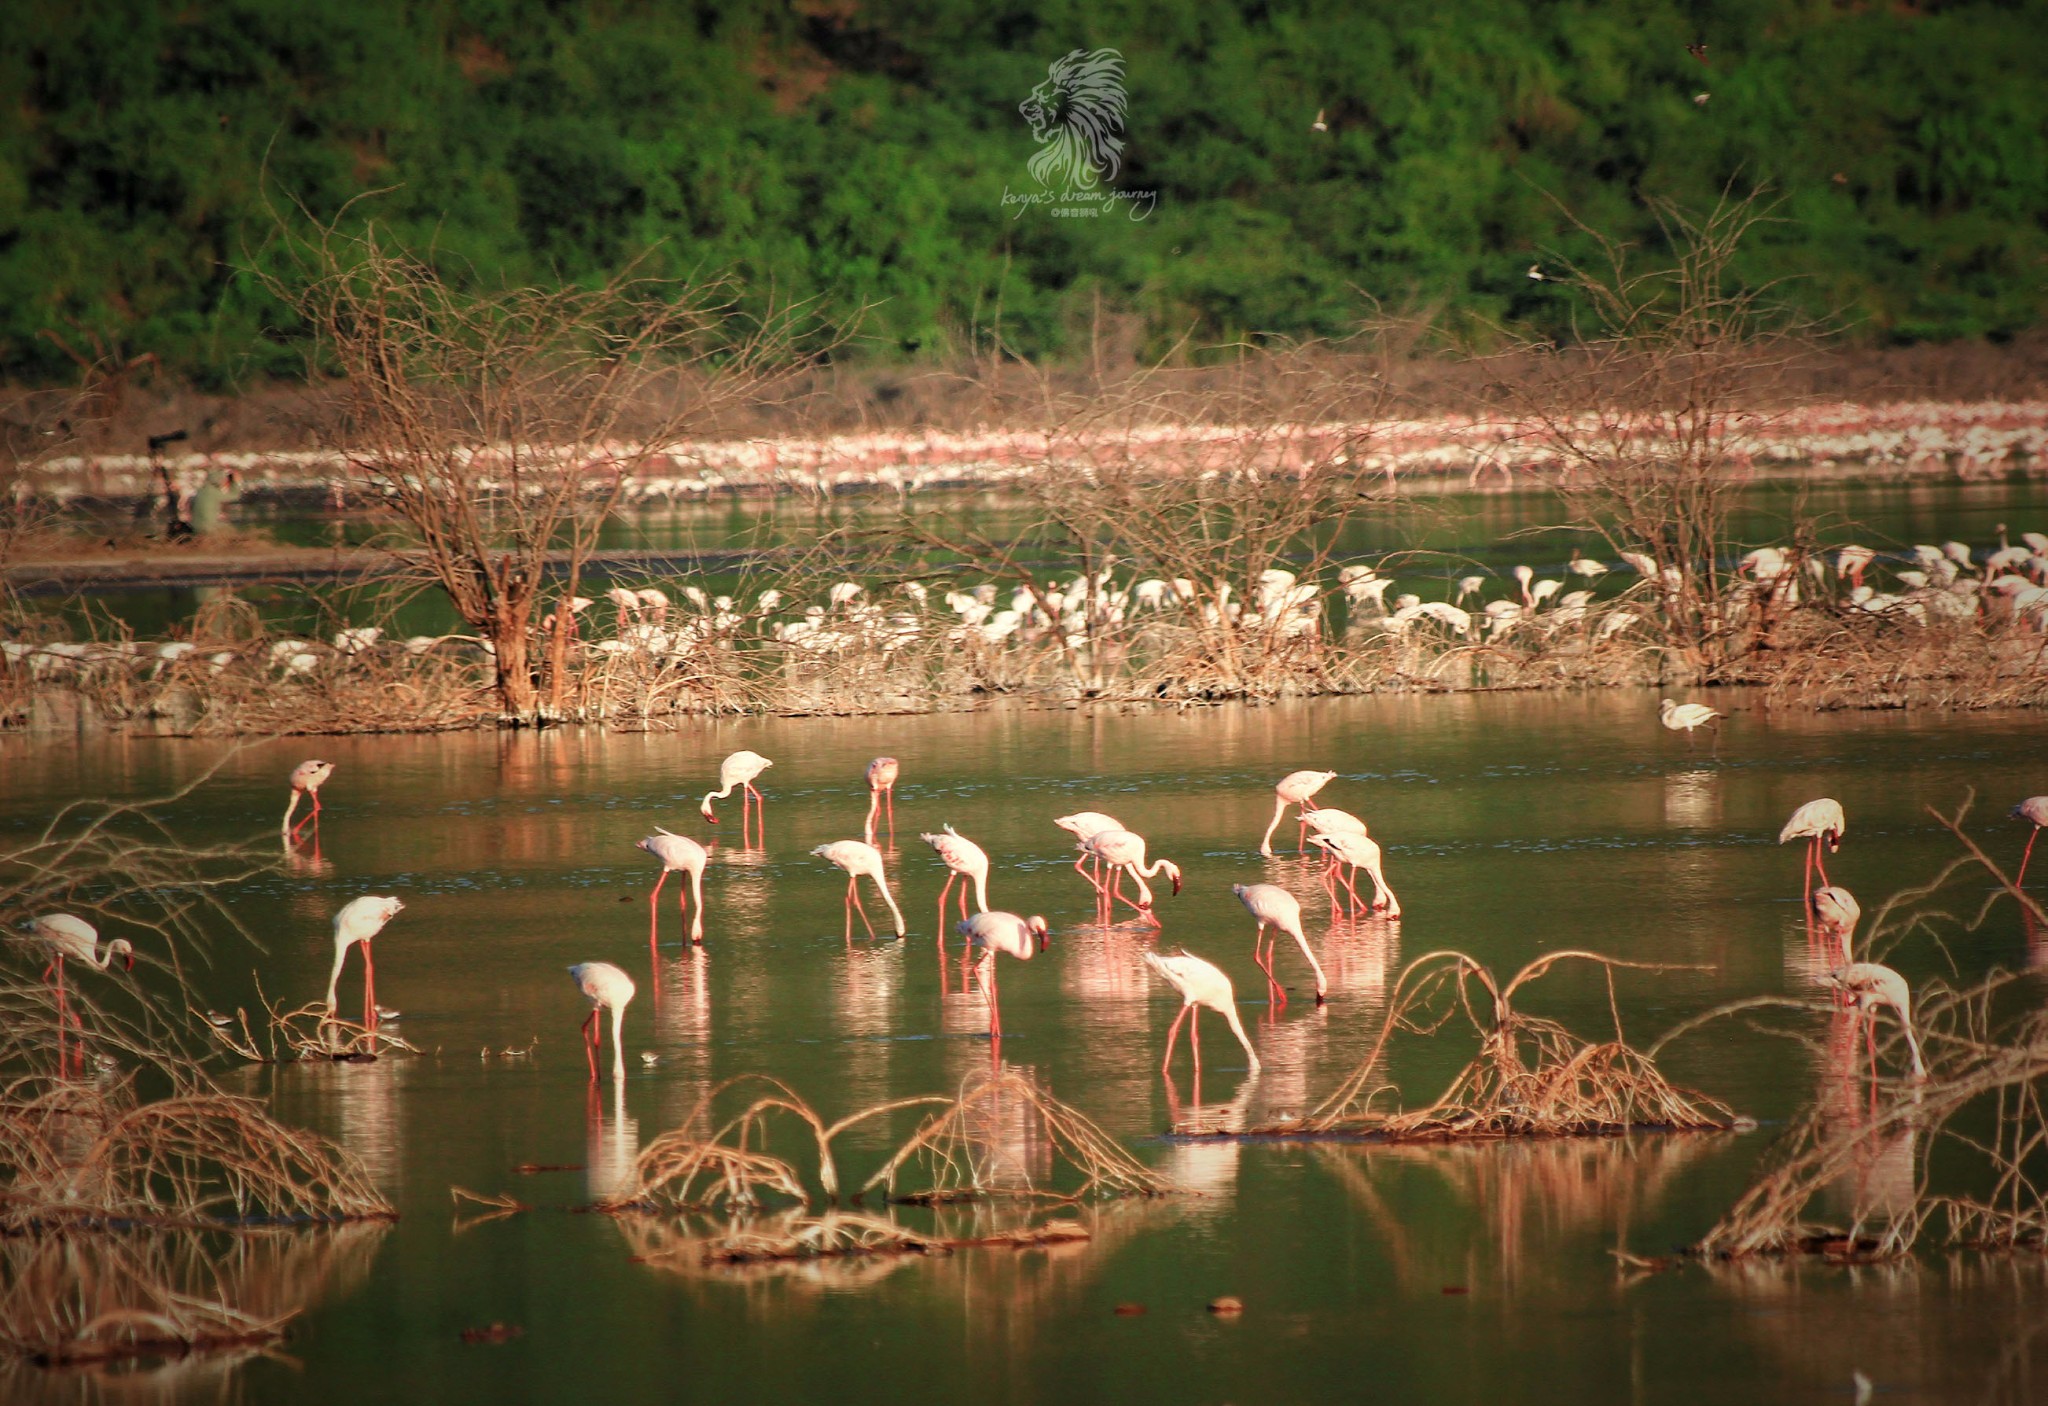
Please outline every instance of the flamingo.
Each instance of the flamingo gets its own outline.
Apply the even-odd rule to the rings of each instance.
[[[592,1084],[599,1080],[597,1057],[602,1037],[598,1024],[600,1012],[609,1008],[614,1051],[613,1078],[615,1084],[622,1083],[625,1071],[621,1034],[624,1010],[636,993],[635,982],[616,965],[600,961],[577,964],[566,968],[578,988],[593,1007],[582,1028]]]
[[[661,889],[669,872],[686,872],[690,878],[688,892],[679,886],[678,901],[679,915],[690,914],[688,938],[692,944],[702,945],[703,939],[703,913],[702,880],[708,857],[706,848],[692,839],[671,833],[657,826],[656,833],[637,842],[637,847],[658,859],[663,865],[650,897],[650,957],[655,953],[658,922],[656,906]],[[693,898],[695,905],[694,914],[690,913],[689,902]]]
[[[1272,992],[1277,995],[1279,1004],[1285,1006],[1286,996],[1272,969],[1273,952],[1279,932],[1285,932],[1295,939],[1315,973],[1317,1005],[1323,1005],[1327,998],[1327,982],[1323,971],[1303,932],[1300,902],[1293,894],[1278,885],[1260,883],[1251,885],[1233,885],[1232,892],[1257,922],[1254,950],[1255,959],[1265,972]],[[1261,951],[1268,927],[1275,929],[1276,935]]]
[[[1275,785],[1277,803],[1273,818],[1261,840],[1260,854],[1271,857],[1274,853],[1269,843],[1289,804],[1296,804],[1304,814],[1308,808],[1307,802],[1339,773],[1307,770],[1292,772]],[[1306,838],[1306,820],[1302,824],[1302,839],[1297,841],[1299,849]]]
[[[1028,960],[1046,945],[1049,930],[1045,918],[1035,915],[1025,919],[1010,912],[984,910],[957,923],[956,929],[968,946],[982,948],[985,953],[975,968],[975,975],[990,1009],[990,1037],[999,1039],[1002,1032],[996,977],[997,953],[1005,953],[1019,960]]]
[[[765,800],[753,784],[754,780],[773,764],[771,760],[749,750],[742,750],[730,754],[721,762],[719,770],[719,788],[706,794],[701,803],[700,810],[705,819],[714,825],[718,822],[712,808],[712,801],[726,798],[736,786],[742,788],[742,846],[747,844],[747,823],[750,800],[759,810],[760,841],[765,847]]]
[[[1181,949],[1175,955],[1163,957],[1152,951],[1144,952],[1145,963],[1179,992],[1184,1004],[1170,1027],[1167,1049],[1161,1065],[1162,1075],[1167,1071],[1182,1020],[1188,1020],[1195,1068],[1199,1074],[1200,1062],[1197,1006],[1205,1006],[1223,1017],[1245,1050],[1251,1075],[1258,1075],[1262,1064],[1243,1028],[1235,1006],[1234,992],[1228,976],[1213,964]]]
[[[1352,896],[1354,907],[1362,910],[1364,906],[1355,889],[1355,872],[1364,867],[1375,887],[1374,909],[1384,909],[1388,919],[1399,919],[1403,913],[1398,899],[1385,880],[1382,865],[1382,851],[1378,843],[1366,835],[1336,832],[1310,837],[1310,842],[1324,849],[1341,866],[1349,866],[1353,872],[1342,880]],[[1336,878],[1326,876],[1334,911],[1337,905]]]
[[[288,838],[296,838],[296,832],[291,825],[291,820],[302,794],[311,798],[313,808],[301,825],[316,821],[321,809],[318,794],[320,788],[332,774],[335,764],[322,760],[307,760],[295,767],[288,778],[291,790],[289,804],[282,821],[281,832]]]
[[[886,795],[890,847],[894,849],[893,789],[900,772],[900,766],[897,758],[884,756],[873,759],[866,768],[866,777],[871,797],[865,828],[864,840],[873,845],[884,795]]]
[[[1368,827],[1362,819],[1348,812],[1332,807],[1315,808],[1302,811],[1302,818],[1316,835],[1333,834],[1341,832],[1362,835],[1368,834]],[[1326,869],[1335,859],[1326,852]]]
[[[1714,725],[1715,745],[1719,746],[1717,720],[1725,715],[1705,705],[1694,703],[1680,704],[1668,698],[1660,700],[1659,722],[1668,730],[1676,732],[1681,731],[1687,735],[1689,748],[1693,745],[1695,732],[1700,726]]]
[[[66,1021],[82,1030],[82,1022],[69,1009],[64,983],[64,964],[67,957],[104,972],[118,958],[127,971],[134,967],[133,948],[127,940],[117,938],[102,944],[97,928],[86,921],[70,914],[55,913],[38,916],[30,925],[32,934],[51,949],[51,958],[42,975],[47,980],[53,977],[57,1000],[60,1067],[64,1061],[64,1025]],[[80,1061],[82,1073],[83,1052],[81,1047]]]
[[[2034,827],[2024,852],[2018,875],[2014,882],[2015,889],[2023,886],[2025,873],[2034,843],[2043,827],[2048,825],[2048,796],[2034,796],[2023,801],[2010,812],[2012,817],[2030,822]]]
[[[941,833],[924,833],[919,837],[934,849],[950,871],[938,900],[941,940],[943,936],[945,912],[948,897],[956,880],[960,882],[961,919],[967,919],[967,881],[971,879],[974,887],[977,912],[988,914],[986,886],[990,865],[989,857],[978,845],[957,833],[948,823]]]
[[[1797,808],[1781,830],[1778,842],[1783,845],[1796,837],[1809,840],[1803,896],[1810,903],[1813,890],[1812,877],[1817,868],[1823,885],[1829,884],[1822,854],[1823,844],[1828,852],[1837,852],[1846,827],[1845,815],[1839,802],[1830,798],[1821,798],[1806,803]]]
[[[1912,1073],[1915,1079],[1927,1078],[1921,1049],[1911,1023],[1909,987],[1901,975],[1887,966],[1866,962],[1846,965],[1830,974],[1829,981],[1845,993],[1859,1012],[1871,1012],[1879,1005],[1889,1005],[1900,1020],[1909,1046]],[[1865,1031],[1871,1056],[1873,1079],[1875,1075],[1874,1029]]]
[[[1156,926],[1161,925],[1153,910],[1153,894],[1144,880],[1164,872],[1170,880],[1173,893],[1177,896],[1182,886],[1182,875],[1178,866],[1163,858],[1146,863],[1146,840],[1133,832],[1119,829],[1101,831],[1081,842],[1080,848],[1093,856],[1113,872],[1109,883],[1099,883],[1096,888],[1106,909],[1114,899],[1122,899]],[[1134,904],[1120,893],[1123,873],[1130,873],[1139,890],[1139,901]]]
[[[330,1018],[334,1016],[337,1004],[337,986],[349,947],[358,943],[362,945],[365,970],[363,1026],[375,1030],[378,1018],[374,997],[374,966],[370,942],[405,906],[397,897],[364,895],[352,900],[337,913],[333,921],[335,954],[324,1006]]]
[[[858,907],[871,939],[875,933],[858,896],[857,879],[864,874],[874,882],[895,919],[895,936],[900,939],[907,935],[906,924],[887,885],[881,853],[873,846],[863,841],[841,840],[816,847],[810,852],[845,871],[849,875],[846,899],[846,941],[851,941],[851,920],[854,910]]]
[[[1075,835],[1078,841],[1086,841],[1096,834],[1109,830],[1121,830],[1126,828],[1117,819],[1102,812],[1080,811],[1069,815],[1055,818],[1053,824]],[[1092,854],[1084,849],[1074,866],[1077,872],[1081,872],[1084,864],[1092,859]],[[1089,880],[1099,888],[1099,863]]]
[[[1809,902],[1810,919],[1821,933],[1838,941],[1844,964],[1850,963],[1854,930],[1860,920],[1860,905],[1849,891],[1837,886],[1826,886],[1813,890]]]

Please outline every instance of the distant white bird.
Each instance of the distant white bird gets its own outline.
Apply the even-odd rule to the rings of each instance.
[[[1693,734],[1699,727],[1713,724],[1724,715],[1706,705],[1694,703],[1680,704],[1669,698],[1660,700],[1659,720],[1662,726],[1674,732],[1683,731],[1688,737],[1688,745],[1692,746]],[[1718,725],[1714,730],[1718,738]]]
[[[1317,132],[1325,132],[1329,129],[1324,109],[1319,108],[1316,118],[1311,124],[1311,130]]]
[[[1369,834],[1367,823],[1351,813],[1332,807],[1319,807],[1303,810],[1303,818],[1309,828],[1317,834],[1332,834],[1342,832]]]
[[[609,1009],[614,1054],[613,1077],[615,1084],[623,1081],[625,1070],[622,1041],[622,1025],[624,1010],[636,993],[635,982],[618,967],[606,962],[589,962],[571,966],[567,969],[579,989],[590,1002],[592,1008],[582,1027],[591,1083],[598,1082],[598,1052],[602,1040],[598,1024],[600,1012]]]
[[[1260,854],[1271,857],[1274,853],[1270,845],[1271,838],[1281,821],[1288,805],[1294,804],[1303,812],[1308,808],[1307,802],[1339,774],[1333,771],[1302,770],[1288,774],[1274,786],[1277,799],[1274,815],[1260,843]],[[1306,834],[1306,821],[1302,820],[1301,835],[1298,839],[1298,850],[1302,848]]]
[[[1315,974],[1317,1005],[1325,1004],[1327,996],[1327,982],[1322,968],[1304,934],[1299,899],[1279,885],[1262,883],[1250,885],[1233,885],[1232,892],[1256,921],[1254,959],[1266,974],[1277,1005],[1285,1006],[1286,995],[1273,970],[1273,949],[1277,947],[1277,934],[1284,932],[1294,938]],[[1267,943],[1266,932],[1269,927],[1275,930],[1275,936]]]
[[[287,838],[296,838],[296,832],[291,825],[291,819],[302,794],[311,799],[312,809],[300,826],[316,821],[321,809],[318,792],[334,771],[334,764],[323,760],[307,760],[295,767],[289,776],[290,798],[280,829]]]
[[[1803,900],[1810,902],[1813,889],[1812,878],[1817,869],[1823,885],[1830,883],[1824,868],[1823,845],[1828,853],[1837,852],[1846,829],[1845,813],[1839,802],[1828,797],[1804,803],[1797,808],[1781,830],[1778,842],[1782,845],[1796,838],[1808,839]]]
[[[961,919],[967,919],[967,889],[969,880],[973,883],[977,912],[988,913],[987,880],[990,868],[990,859],[981,847],[955,831],[949,823],[938,833],[923,833],[919,837],[932,847],[950,871],[938,900],[940,931],[943,936],[947,900],[955,882],[960,882]]]
[[[2013,817],[2030,822],[2034,828],[2030,836],[2013,886],[2023,887],[2025,873],[2034,843],[2043,827],[2048,827],[2048,795],[2029,797],[2013,808],[2010,813]]]
[[[694,840],[656,826],[656,833],[637,842],[635,846],[660,860],[662,867],[650,896],[650,957],[655,955],[658,924],[657,899],[669,873],[680,872],[688,875],[688,889],[679,886],[678,900],[679,918],[689,917],[688,941],[701,946],[703,939],[703,910],[702,879],[709,856],[706,848]]]
[[[1160,1070],[1167,1071],[1182,1021],[1188,1021],[1195,1070],[1199,1074],[1200,1064],[1197,1006],[1205,1006],[1223,1017],[1247,1054],[1250,1072],[1255,1075],[1261,1070],[1261,1061],[1244,1030],[1236,1009],[1233,988],[1227,976],[1216,966],[1183,950],[1167,957],[1151,951],[1144,953],[1145,963],[1179,992],[1184,1004],[1169,1029],[1169,1039]]]
[[[397,897],[365,895],[348,902],[333,919],[334,958],[325,1000],[325,1009],[331,1018],[337,1008],[337,986],[349,947],[361,944],[365,970],[363,1027],[374,1030],[377,1024],[377,1007],[374,1000],[374,966],[371,943],[393,917],[403,910],[405,904]]]
[[[700,812],[709,823],[718,824],[712,808],[712,801],[727,798],[735,787],[742,787],[742,846],[748,844],[747,825],[749,801],[759,808],[760,816],[760,840],[765,846],[765,800],[753,784],[754,780],[774,764],[771,760],[750,750],[741,750],[728,755],[719,766],[719,788],[706,794],[700,805]]]
[[[990,1037],[999,1038],[1002,1031],[997,985],[996,958],[999,952],[1026,962],[1046,945],[1048,926],[1043,916],[1021,917],[1012,913],[985,910],[959,922],[955,928],[969,947],[983,949],[983,955],[975,967],[975,975],[990,1010]]]
[[[1921,1049],[1912,1025],[1910,989],[1902,976],[1887,966],[1868,962],[1849,964],[1830,974],[1829,981],[1848,994],[1859,1012],[1870,1013],[1880,1005],[1889,1005],[1900,1021],[1908,1043],[1913,1076],[1918,1080],[1926,1078],[1926,1069]],[[1875,1075],[1875,1055],[1874,1034],[1865,1031],[1871,1054],[1873,1079]]]
[[[1567,565],[1567,570],[1590,580],[1596,579],[1611,569],[1603,562],[1596,559],[1584,557],[1576,549]]]
[[[845,940],[851,941],[851,918],[857,908],[871,938],[876,935],[859,898],[857,882],[862,875],[870,878],[880,892],[895,920],[894,935],[900,939],[907,935],[907,926],[887,884],[881,853],[873,846],[858,840],[842,840],[814,847],[811,853],[828,861],[848,874],[848,886],[845,900],[846,916]]]
[[[1541,268],[1539,263],[1531,263],[1526,272],[1526,276],[1533,281],[1546,281],[1547,277]]]

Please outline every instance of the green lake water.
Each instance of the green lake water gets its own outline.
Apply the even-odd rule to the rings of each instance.
[[[304,1312],[278,1355],[103,1375],[0,1372],[0,1397],[23,1402],[1163,1401],[1851,1402],[1853,1371],[1875,1382],[1877,1402],[2036,1401],[2048,1390],[2048,1279],[2038,1256],[1931,1255],[1891,1268],[1693,1267],[1625,1283],[1610,1251],[1661,1254],[1698,1236],[1740,1192],[1790,1114],[1852,1088],[1862,1051],[1836,1038],[1806,955],[1797,849],[1774,841],[1792,808],[1822,794],[1844,802],[1850,832],[1828,871],[1871,909],[1950,859],[1955,845],[1924,810],[1978,794],[1973,830],[2008,863],[2027,835],[2004,811],[2048,783],[2040,715],[1764,714],[1734,707],[1716,758],[1657,727],[1654,696],[1611,694],[1352,700],[1170,712],[1048,711],[708,724],[671,735],[356,737],[250,745],[140,738],[0,739],[0,837],[18,839],[73,797],[156,797],[218,768],[170,813],[180,838],[198,844],[274,833],[290,768],[308,755],[335,761],[318,842],[228,896],[261,951],[224,932],[194,976],[199,1002],[221,1008],[322,994],[334,911],[359,893],[397,894],[408,906],[376,942],[378,993],[423,1057],[229,1071],[225,1078],[356,1151],[402,1214],[394,1226],[293,1233],[267,1273]],[[763,1270],[682,1272],[657,1262],[672,1227],[581,1212],[718,1079],[769,1073],[834,1117],[884,1099],[949,1092],[997,1059],[1027,1073],[1199,1195],[1070,1211],[1094,1231],[1085,1244]],[[1753,1133],[1451,1148],[1184,1142],[1162,1136],[1177,1122],[1255,1120],[1312,1106],[1364,1057],[1402,962],[1450,946],[1505,972],[1567,946],[1683,968],[1616,976],[1619,1016],[1640,1044],[1693,1013],[1750,994],[1811,998],[1811,1011],[1775,1017],[1804,1043],[1725,1020],[1673,1045],[1665,1072],[1761,1121]],[[936,950],[934,903],[945,872],[916,834],[950,822],[993,855],[992,904],[1049,917],[1051,947],[1001,971],[1006,1038],[992,1049],[983,1006]],[[1278,776],[1304,766],[1339,771],[1322,798],[1368,819],[1406,916],[1334,924],[1306,860],[1257,854]],[[687,949],[666,890],[658,960],[649,962],[646,897],[655,866],[633,843],[658,825],[710,840],[694,808],[729,750],[768,754],[766,848],[742,851],[730,801],[707,878],[707,943]],[[1163,930],[1099,925],[1055,814],[1109,810],[1185,869],[1187,890],[1160,903]],[[902,759],[891,874],[912,929],[907,941],[842,940],[842,876],[808,851],[860,833],[867,759]],[[1158,1069],[1175,1000],[1140,961],[1152,945],[1206,955],[1230,974],[1266,1069],[1254,1080],[1223,1026],[1207,1016],[1199,1091],[1182,1054]],[[1281,949],[1286,1008],[1270,1007],[1232,885],[1264,879],[1302,894],[1332,997],[1318,1009],[1298,952]],[[627,1078],[592,1092],[576,1039],[586,1008],[563,968],[593,958],[621,964],[641,986],[626,1019]],[[1910,938],[1889,956],[1910,978],[2030,966],[2035,952],[2009,904],[1973,933]],[[1388,1074],[1415,1104],[1434,1094],[1475,1047],[1454,1027],[1397,1042]],[[1567,968],[1528,991],[1523,1007],[1593,1035],[1612,1024],[1604,982]],[[909,1114],[838,1147],[844,1178],[857,1184],[912,1124]],[[451,1185],[529,1201],[534,1211],[458,1230]],[[1018,1223],[1022,1211],[902,1211],[910,1226],[961,1233]],[[1046,1151],[1021,1118],[1002,1155],[1041,1168]],[[524,1329],[511,1343],[465,1345],[460,1332],[497,1321]],[[1874,1179],[1911,1174],[1910,1148],[1871,1167]],[[1217,1295],[1242,1298],[1241,1317],[1207,1312]],[[479,1056],[539,1039],[523,1061]],[[360,999],[352,957],[341,1003]]]

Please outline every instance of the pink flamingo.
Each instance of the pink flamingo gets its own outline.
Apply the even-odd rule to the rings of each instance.
[[[295,839],[297,832],[290,823],[302,795],[309,797],[312,803],[312,809],[299,828],[310,822],[316,825],[321,808],[318,794],[321,787],[330,777],[334,769],[334,763],[321,760],[307,760],[295,767],[288,778],[291,789],[289,804],[280,829],[288,839]]]
[[[46,981],[53,978],[58,1010],[58,1050],[61,1070],[66,1062],[64,1029],[67,1022],[82,1031],[82,1023],[69,1008],[64,981],[64,965],[67,957],[100,971],[106,971],[114,960],[120,960],[125,970],[133,970],[133,946],[125,939],[114,939],[102,945],[98,931],[93,925],[73,915],[59,913],[38,916],[30,925],[32,934],[51,948],[51,958],[42,975]]]
[[[1805,803],[1796,809],[1781,830],[1778,841],[1781,845],[1797,838],[1808,839],[1803,900],[1810,905],[1813,888],[1813,875],[1818,870],[1823,886],[1830,882],[1825,872],[1822,848],[1831,853],[1838,851],[1846,826],[1844,811],[1839,802],[1828,797]]]
[[[1810,919],[1822,935],[1833,940],[1839,949],[1843,964],[1850,964],[1854,930],[1861,917],[1860,904],[1847,889],[1835,886],[1824,886],[1813,890],[1809,902]]]
[[[708,857],[708,850],[696,841],[656,827],[656,833],[637,842],[637,847],[658,859],[663,865],[650,897],[650,957],[655,955],[658,924],[656,903],[669,872],[685,872],[689,877],[687,893],[679,884],[678,902],[679,916],[689,916],[688,940],[693,944],[701,945],[703,941],[703,912],[702,879]],[[689,905],[692,900],[695,906],[693,914]]]
[[[1916,1080],[1927,1078],[1921,1049],[1911,1023],[1909,987],[1901,975],[1885,965],[1865,962],[1847,965],[1830,974],[1829,981],[1847,994],[1856,1010],[1868,1014],[1880,1005],[1889,1005],[1900,1020],[1909,1046],[1912,1075]],[[1874,1020],[1866,1030],[1866,1041],[1870,1054],[1873,1082],[1876,1078]]]
[[[1042,916],[1033,915],[1027,919],[1007,912],[985,910],[960,921],[955,928],[970,948],[980,947],[984,954],[975,967],[975,975],[990,1009],[990,1036],[999,1040],[1002,1030],[996,976],[996,955],[1003,952],[1023,962],[1044,949],[1048,939],[1048,925]]]
[[[1383,909],[1387,918],[1398,919],[1403,914],[1398,899],[1385,880],[1382,865],[1382,850],[1378,843],[1366,835],[1346,832],[1334,832],[1309,837],[1309,843],[1316,845],[1332,857],[1334,863],[1324,876],[1325,885],[1332,898],[1333,916],[1340,905],[1335,886],[1340,880],[1351,895],[1354,912],[1363,912],[1366,906],[1355,889],[1355,873],[1360,868],[1364,868],[1375,886],[1375,897],[1370,907],[1377,911]],[[1346,875],[1341,871],[1348,866],[1352,873]]]
[[[589,962],[570,966],[568,970],[579,989],[591,1003],[592,1008],[582,1027],[591,1080],[594,1085],[599,1079],[597,1059],[602,1037],[598,1024],[600,1012],[610,1010],[614,1054],[613,1077],[615,1085],[623,1082],[625,1071],[622,1042],[623,1011],[636,994],[635,982],[617,966],[603,962]]]
[[[1090,811],[1080,811],[1066,816],[1056,817],[1052,823],[1074,835],[1078,841],[1086,841],[1094,835],[1107,830],[1121,830],[1126,828],[1115,818],[1105,813]],[[1084,849],[1075,862],[1075,869],[1090,879],[1091,884],[1099,888],[1099,862],[1093,862],[1094,874],[1086,873],[1083,866],[1091,863],[1093,856]]]
[[[2016,888],[2023,886],[2026,869],[2035,841],[2043,827],[2048,827],[2048,796],[2034,796],[2023,801],[2010,812],[2013,817],[2030,822],[2034,828],[2029,838],[2014,886]]]
[[[365,969],[363,1027],[374,1031],[378,1018],[378,1009],[374,1002],[374,969],[371,941],[405,906],[397,897],[364,895],[353,900],[336,913],[333,925],[335,954],[325,1001],[328,1017],[333,1018],[337,1005],[337,987],[348,949],[355,944],[361,943]]]
[[[718,823],[712,808],[712,801],[727,798],[735,787],[742,788],[742,846],[748,845],[747,823],[750,803],[758,812],[759,843],[765,848],[765,800],[753,784],[754,780],[774,764],[771,760],[749,750],[741,750],[728,755],[719,766],[719,789],[706,793],[699,810],[705,819],[712,824]]]
[[[866,768],[866,776],[871,798],[864,831],[864,841],[872,845],[875,841],[884,795],[887,799],[887,820],[890,848],[894,847],[893,789],[900,772],[900,764],[896,758],[884,756],[873,759]]]
[[[1182,875],[1178,866],[1162,858],[1146,863],[1146,841],[1134,832],[1119,829],[1100,831],[1080,843],[1080,848],[1098,859],[1111,873],[1109,883],[1097,883],[1097,891],[1105,914],[1115,900],[1122,900],[1155,926],[1163,926],[1153,911],[1153,893],[1144,880],[1162,873],[1169,878],[1175,896],[1182,890]],[[1139,899],[1135,904],[1121,893],[1121,879],[1127,872],[1137,885]]]
[[[1277,800],[1275,813],[1261,841],[1260,854],[1271,857],[1274,853],[1270,846],[1271,837],[1283,818],[1286,807],[1291,804],[1295,805],[1305,814],[1310,799],[1338,774],[1334,772],[1304,770],[1290,773],[1275,785]],[[1307,821],[1302,819],[1298,850],[1305,842]]]
[[[1286,1005],[1286,993],[1272,970],[1278,932],[1285,932],[1295,939],[1315,974],[1317,1005],[1323,1005],[1328,997],[1325,973],[1303,933],[1301,904],[1293,894],[1277,885],[1260,883],[1251,885],[1233,885],[1232,892],[1257,922],[1254,952],[1255,960],[1267,976],[1271,991],[1279,1006]],[[1270,926],[1276,935],[1267,942],[1266,933]]]
[[[846,896],[846,939],[850,944],[852,914],[857,907],[871,939],[875,933],[858,895],[857,880],[864,874],[874,882],[895,919],[895,936],[900,939],[906,936],[906,924],[886,882],[881,852],[864,841],[842,840],[814,847],[812,854],[825,859],[848,874],[848,886]]]
[[[941,942],[948,898],[956,881],[960,882],[959,903],[962,920],[967,918],[967,892],[969,880],[973,883],[977,911],[988,913],[986,886],[990,865],[989,857],[979,846],[959,834],[947,823],[941,833],[924,833],[919,837],[934,849],[950,872],[938,900]]]
[[[1216,966],[1183,950],[1166,957],[1150,951],[1143,954],[1147,964],[1179,992],[1184,1004],[1169,1029],[1169,1039],[1161,1067],[1162,1075],[1168,1070],[1181,1021],[1188,1021],[1195,1071],[1200,1072],[1198,1006],[1205,1006],[1223,1017],[1247,1053],[1250,1074],[1258,1075],[1262,1064],[1244,1029],[1235,1007],[1234,990],[1227,976]]]

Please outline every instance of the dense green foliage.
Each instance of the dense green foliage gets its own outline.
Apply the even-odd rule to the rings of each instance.
[[[1121,0],[765,0],[572,4],[562,0],[175,0],[41,0],[12,7],[0,64],[0,375],[61,378],[77,354],[140,355],[216,385],[302,369],[300,338],[250,270],[276,254],[278,222],[355,207],[467,279],[589,280],[645,252],[653,272],[733,271],[756,298],[824,295],[841,314],[864,303],[876,354],[946,358],[1001,341],[1032,356],[1084,355],[1099,312],[1156,351],[1176,338],[1339,333],[1379,304],[1554,332],[1568,327],[1568,293],[1525,276],[1529,262],[1584,252],[1565,210],[1606,232],[1655,240],[1646,197],[1704,206],[1726,185],[1770,184],[1781,216],[1748,250],[1748,277],[1799,276],[1798,297],[1878,339],[2003,335],[2035,323],[2048,305],[2048,3],[1829,4],[1816,0],[1272,0],[1201,6]],[[1123,187],[1159,192],[1150,219],[1066,220],[1003,208],[1004,190],[1037,188],[1024,164],[1036,148],[1017,106],[1062,52],[1097,45],[1124,52],[1130,98]]]

